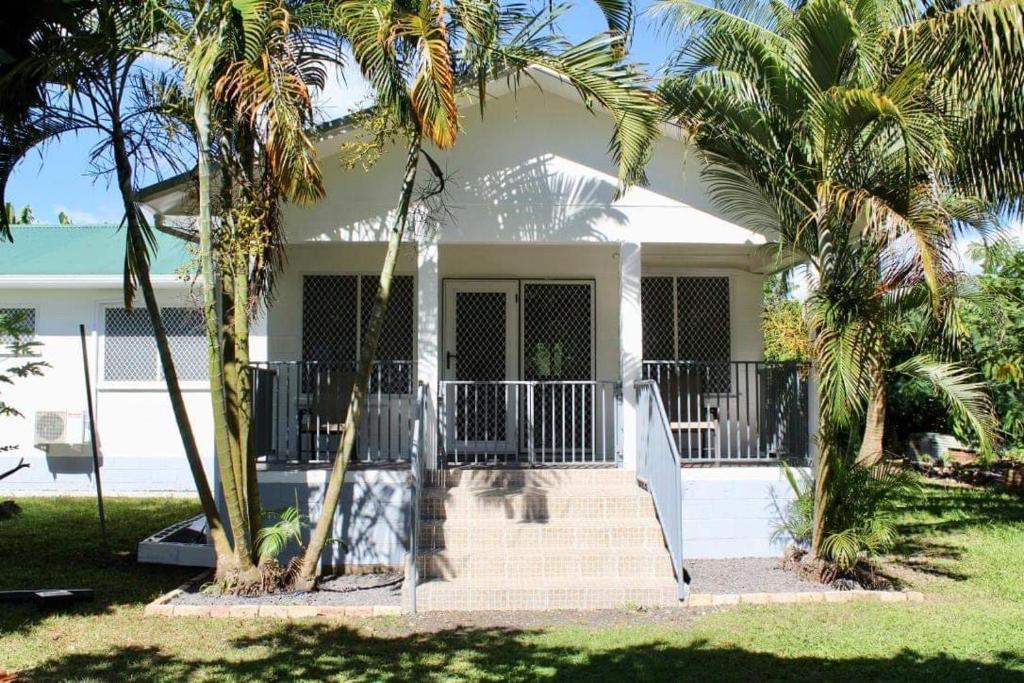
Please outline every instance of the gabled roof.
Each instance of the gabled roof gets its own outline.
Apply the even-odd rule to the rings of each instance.
[[[487,86],[488,100],[497,99],[503,96],[513,94],[525,88],[536,88],[578,104],[583,109],[587,109],[574,86],[563,76],[544,67],[534,65],[525,69],[520,77],[507,74],[500,74],[491,78]],[[144,204],[158,214],[177,207],[188,186],[197,176],[194,168],[139,189],[135,196],[137,202]],[[358,129],[363,116],[372,109],[372,105],[336,119],[318,124],[310,130],[311,137],[323,153],[332,140]],[[460,93],[459,100],[459,110],[478,109],[479,103],[475,89]],[[681,130],[676,123],[663,123],[661,127],[664,134],[677,139],[681,137]],[[595,110],[602,110],[601,104],[594,102]]]
[[[0,278],[11,276],[121,276],[124,268],[125,246],[125,231],[117,225],[52,225],[32,224],[11,226],[14,243],[0,243]],[[185,241],[160,231],[154,231],[156,247],[151,256],[151,272],[154,276],[172,275],[189,260]]]

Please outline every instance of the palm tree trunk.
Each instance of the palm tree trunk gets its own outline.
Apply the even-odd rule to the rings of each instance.
[[[884,441],[885,421],[887,398],[887,391],[884,373],[879,369],[872,371],[873,393],[868,403],[863,438],[856,460],[857,465],[869,467],[880,464],[884,457],[883,445]]]
[[[350,398],[342,440],[334,462],[322,509],[303,557],[296,585],[299,590],[312,590],[315,586],[320,558],[332,530],[343,487],[345,476],[356,438],[356,427],[360,421],[364,398],[367,394],[375,358],[388,305],[393,277],[407,223],[420,153],[421,138],[417,131],[410,139],[398,208],[381,271],[379,285],[359,359],[359,370]]]
[[[219,567],[224,559],[231,557],[231,546],[213,496],[183,398],[167,335],[150,277],[149,263],[145,257],[146,245],[134,200],[131,162],[125,144],[125,139],[119,118],[115,111],[112,116],[112,143],[118,184],[125,213],[130,252],[134,254],[133,266],[153,328],[163,376],[174,416],[185,454],[208,526],[209,532]]]
[[[812,535],[810,552],[812,557],[816,559],[821,559],[822,544],[828,531],[827,525],[829,500],[829,489],[832,457],[834,457],[835,441],[828,426],[822,425],[818,433],[818,443],[817,456],[814,466],[814,498]]]
[[[207,336],[210,389],[214,422],[216,455],[221,476],[223,493],[231,527],[234,546],[235,569],[243,571],[252,567],[252,556],[244,516],[245,502],[239,495],[239,483],[229,437],[225,399],[224,373],[216,292],[216,278],[213,259],[211,212],[210,129],[210,113],[208,95],[204,92],[197,92],[194,106],[194,116],[197,140],[197,165],[199,188],[198,214],[200,245],[200,265],[203,282],[203,305]]]
[[[250,295],[248,275],[248,255],[242,254],[237,256],[235,272],[235,328],[238,393],[237,415],[238,429],[239,451],[244,461],[245,483],[244,489],[246,493],[248,526],[253,535],[262,527],[261,504],[256,466],[256,454],[254,450],[252,411],[252,385],[249,364],[249,321]]]

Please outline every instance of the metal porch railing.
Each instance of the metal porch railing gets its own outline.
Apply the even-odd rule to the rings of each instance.
[[[703,361],[644,361],[643,378],[656,382],[674,443],[683,462],[752,462],[785,459],[803,460],[809,456],[808,369],[806,364],[751,361],[707,362]]]
[[[253,383],[253,413],[258,456],[266,462],[276,464],[328,463],[332,461],[339,445],[356,372],[355,363],[328,363],[312,361],[271,361],[251,363]],[[367,463],[409,462],[412,445],[414,422],[417,416],[414,363],[406,361],[382,361],[375,364],[358,431],[353,461]]]
[[[637,479],[651,494],[671,558],[678,585],[678,596],[681,601],[687,597],[688,588],[683,563],[682,477],[680,472],[681,462],[662,401],[658,385],[652,380],[644,380],[636,384],[637,400]]]
[[[438,396],[439,438],[442,465],[504,464],[619,465],[621,460],[621,383],[610,381],[441,381]]]

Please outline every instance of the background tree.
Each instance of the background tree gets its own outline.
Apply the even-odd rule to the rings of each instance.
[[[995,210],[1018,210],[1024,181],[1024,161],[1019,153],[1024,127],[1022,8],[1019,2],[940,3],[912,6],[892,0],[813,0],[792,5],[759,1],[707,6],[685,0],[666,0],[656,5],[670,27],[678,30],[681,48],[661,91],[672,117],[683,124],[700,153],[712,200],[737,222],[777,237],[782,252],[808,262],[814,279],[807,309],[820,392],[815,489],[813,553],[820,558],[834,503],[831,470],[853,454],[846,444],[863,420],[866,403],[874,399],[886,358],[886,311],[892,301],[918,285],[926,286],[931,314],[939,321],[948,313],[948,281],[955,239],[965,225],[986,226]],[[933,383],[956,411],[983,408],[973,415],[975,426],[991,432],[977,384],[957,366],[924,357],[900,367]]]

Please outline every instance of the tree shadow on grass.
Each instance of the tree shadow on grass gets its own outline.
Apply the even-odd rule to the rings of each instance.
[[[687,677],[702,680],[891,680],[910,681],[1023,680],[1024,660],[1010,652],[996,653],[994,662],[963,660],[944,655],[924,656],[907,649],[891,657],[832,659],[813,657],[785,657],[733,647],[710,646],[705,640],[681,646],[659,640],[593,652],[569,645],[551,646],[536,642],[540,632],[501,628],[455,628],[436,632],[393,636],[368,634],[348,627],[313,622],[282,624],[264,635],[240,637],[230,643],[231,650],[211,659],[188,658],[155,648],[128,647],[101,654],[70,654],[51,659],[25,674],[28,680],[94,679],[105,680],[299,680],[388,681],[459,680],[525,681],[530,680],[680,680]]]

